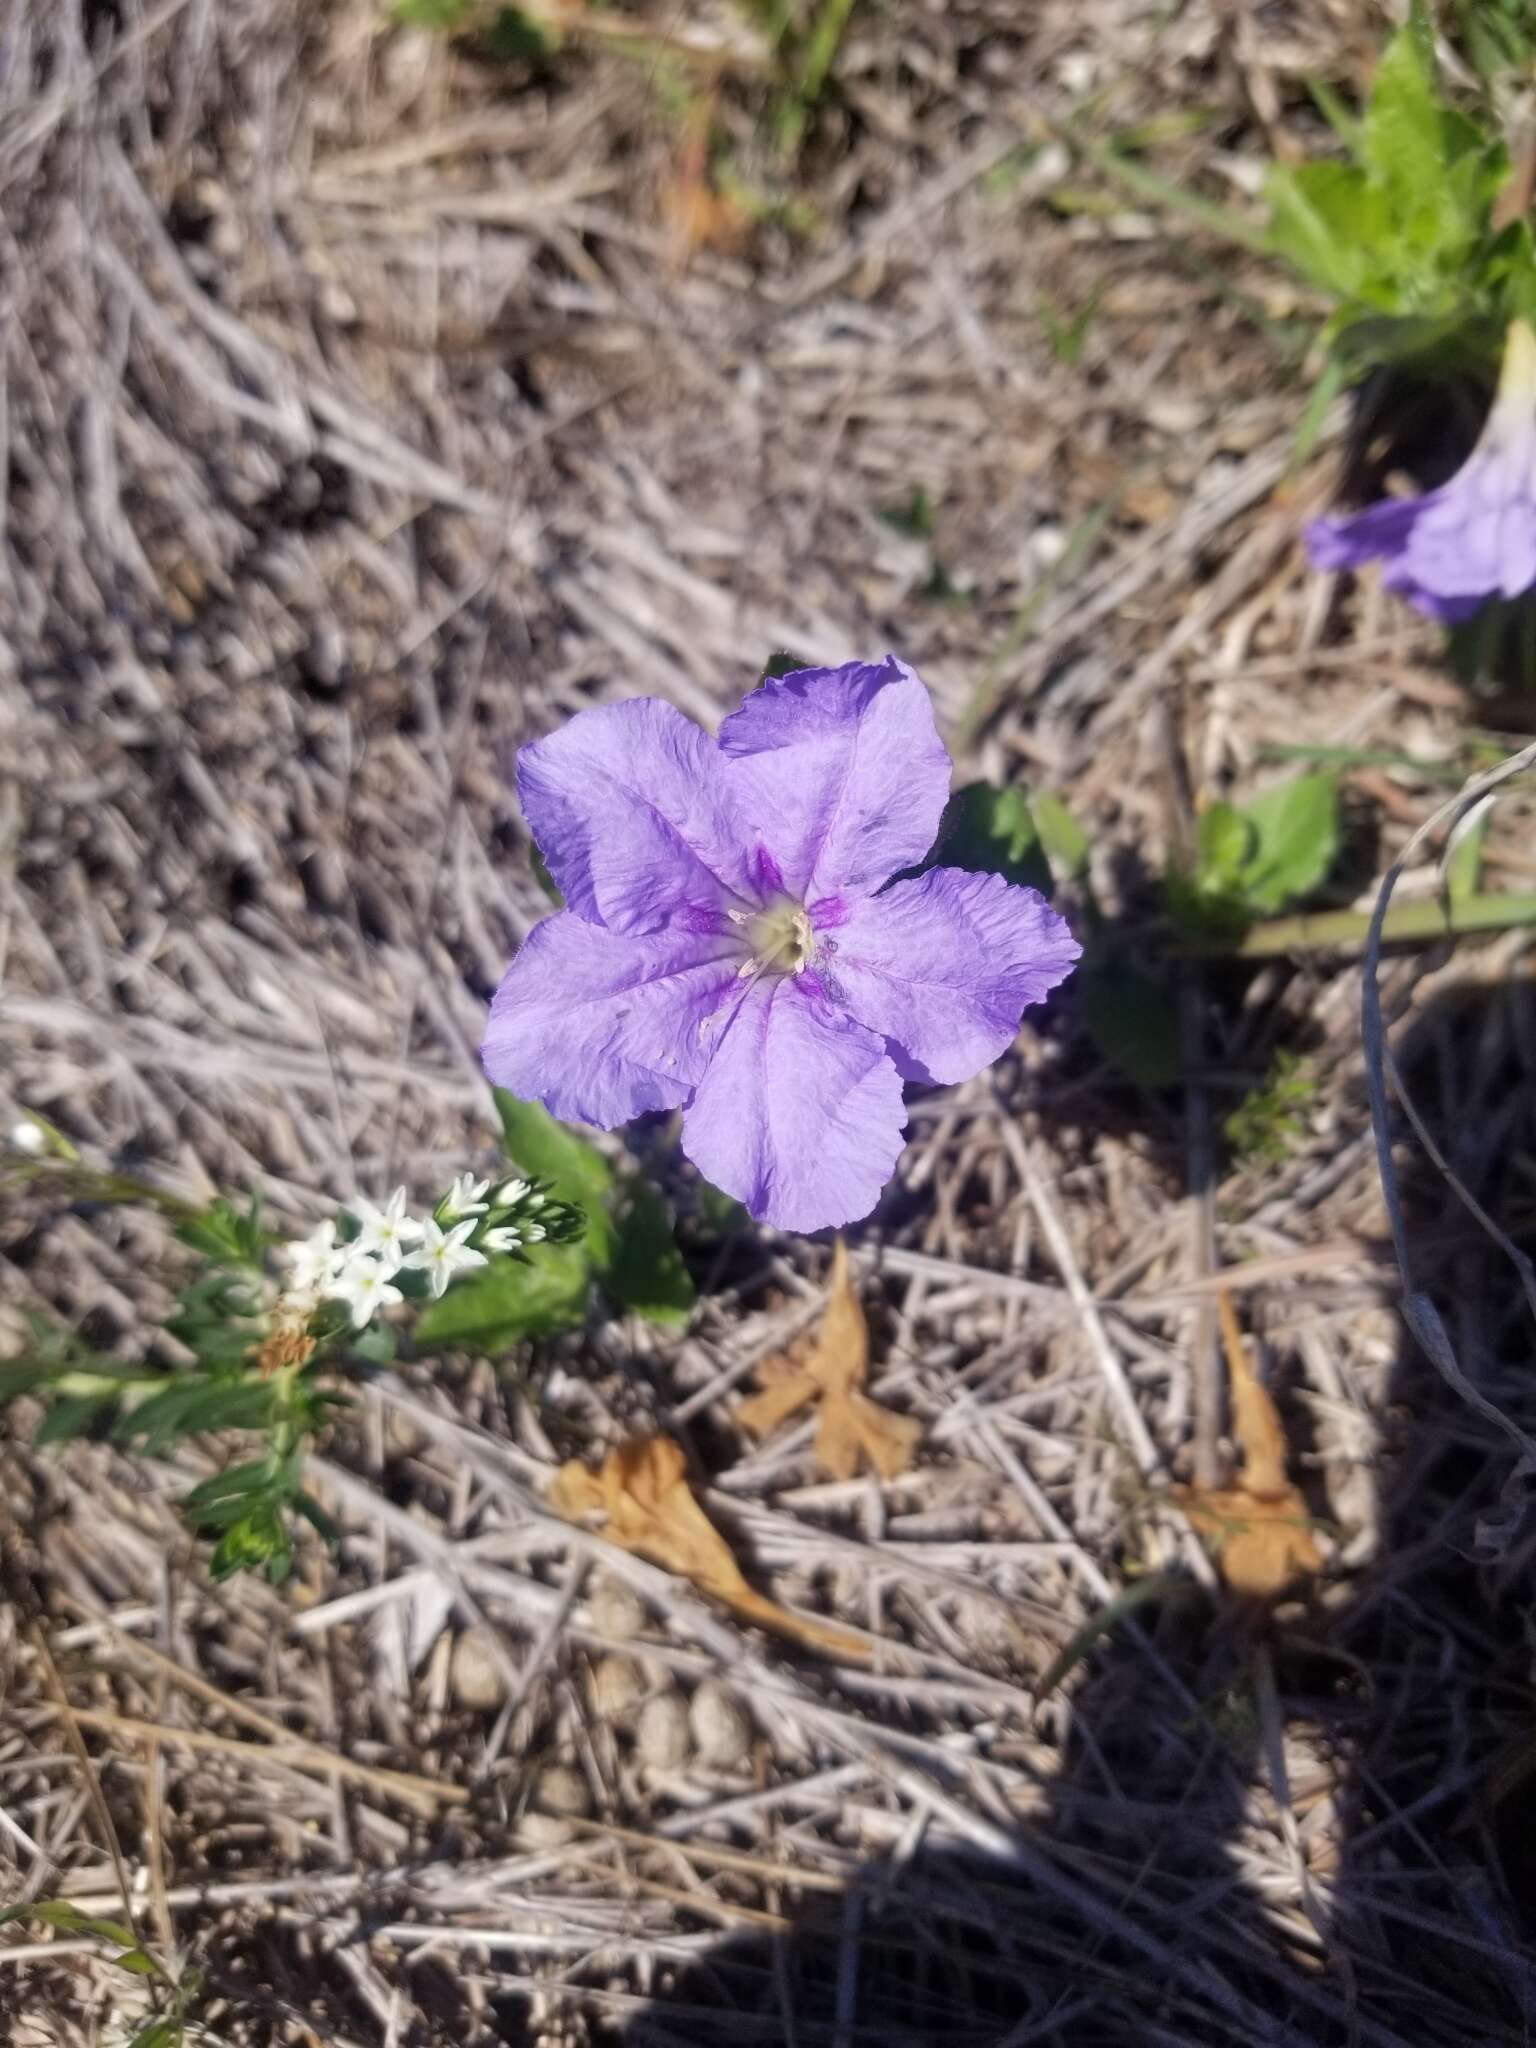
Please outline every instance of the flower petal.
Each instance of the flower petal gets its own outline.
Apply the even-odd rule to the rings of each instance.
[[[644,698],[583,711],[552,735],[519,751],[516,783],[530,831],[569,908],[590,921],[624,933],[658,931],[673,913],[689,903],[716,905],[744,889],[743,835],[732,819],[717,751],[707,734],[662,699]]]
[[[546,919],[529,934],[496,993],[481,1051],[488,1078],[524,1100],[540,1100],[555,1116],[612,1128],[643,1112],[672,1108],[684,1102],[704,1071],[715,1042],[702,1028],[706,1018],[736,990],[739,951],[730,941],[681,929],[634,937],[616,934],[566,911]]]
[[[951,763],[936,730],[931,700],[916,672],[892,655],[880,664],[850,663],[835,669],[807,669],[766,681],[722,724],[719,742],[736,813],[776,861],[788,894],[800,902],[842,891],[866,893],[923,857],[933,843],[949,790]]]
[[[1380,500],[1351,515],[1313,519],[1304,532],[1307,548],[1314,566],[1326,571],[1350,570],[1383,556],[1396,558],[1405,548],[1426,502],[1422,497]]]
[[[809,1231],[856,1221],[872,1210],[901,1153],[905,1121],[900,1078],[881,1039],[802,987],[794,977],[755,983],[726,1027],[684,1119],[683,1149],[710,1181],[745,1204],[753,1216],[782,1230]]]
[[[1009,884],[998,876],[939,868],[852,905],[848,921],[828,940],[816,966],[832,1000],[889,1041],[907,1078],[953,1083],[969,1078],[1002,1054],[1013,1041],[1024,1007],[1039,1001],[1070,972],[1081,952],[1066,923],[1034,889]]]
[[[1536,585],[1536,507],[1531,476],[1536,462],[1536,424],[1519,442],[1475,452],[1451,481],[1427,498],[1405,549],[1402,564],[1404,581],[1443,600],[1481,599],[1498,593],[1511,599]]]

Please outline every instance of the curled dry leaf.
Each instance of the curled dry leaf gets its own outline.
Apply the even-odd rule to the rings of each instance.
[[[1215,1548],[1218,1567],[1231,1591],[1254,1599],[1273,1600],[1298,1579],[1315,1575],[1323,1564],[1302,1494],[1286,1477],[1287,1445],[1279,1413],[1248,1358],[1230,1299],[1224,1292],[1218,1298],[1231,1390],[1233,1429],[1244,1459],[1238,1485],[1221,1489],[1180,1488],[1177,1497],[1193,1525]]]
[[[672,1438],[630,1438],[609,1453],[595,1474],[576,1459],[561,1467],[550,1484],[549,1499],[558,1512],[573,1520],[595,1512],[605,1516],[607,1538],[683,1577],[748,1620],[813,1649],[847,1659],[868,1661],[869,1649],[859,1638],[781,1607],[750,1587],[723,1538],[711,1523],[688,1487],[684,1452]]]
[[[840,1236],[836,1242],[825,1315],[813,1343],[764,1362],[757,1370],[760,1391],[741,1406],[738,1419],[755,1435],[764,1436],[805,1405],[820,1400],[819,1424],[815,1446],[817,1458],[829,1475],[842,1481],[854,1477],[863,1457],[882,1479],[892,1479],[909,1467],[921,1434],[921,1423],[880,1406],[862,1391],[868,1373],[869,1345],[867,1322],[851,1277],[846,1245]]]

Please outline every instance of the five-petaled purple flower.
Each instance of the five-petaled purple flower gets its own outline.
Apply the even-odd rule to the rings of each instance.
[[[611,1129],[642,1112],[684,1108],[683,1149],[709,1180],[775,1227],[807,1232],[867,1215],[893,1171],[903,1143],[903,1079],[954,1084],[982,1070],[1013,1042],[1022,1011],[1066,977],[1081,949],[1038,893],[989,875],[942,868],[884,885],[929,852],[949,790],[950,766],[922,679],[892,656],[881,663],[804,670],[765,682],[723,723],[717,743],[664,700],[640,699],[589,710],[519,755],[517,782],[528,825],[568,906],[529,934],[494,999],[482,1057],[491,1080],[561,1116]]]
[[[1509,325],[1498,392],[1481,434],[1465,464],[1442,486],[1420,496],[1379,501],[1352,516],[1314,520],[1306,534],[1313,563],[1326,570],[1351,569],[1378,557],[1384,560],[1383,583],[1432,617],[1450,624],[1467,620],[1493,595],[1511,599],[1536,586],[1536,335],[1525,321]]]

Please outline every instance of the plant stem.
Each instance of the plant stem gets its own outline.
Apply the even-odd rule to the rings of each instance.
[[[1449,905],[1438,899],[1396,904],[1387,911],[1382,936],[1386,944],[1414,943],[1536,925],[1536,893],[1493,893],[1473,895]],[[1371,919],[1365,912],[1343,911],[1281,918],[1254,924],[1238,940],[1216,940],[1179,949],[1184,952],[1216,957],[1271,958],[1294,952],[1340,949],[1365,944]]]

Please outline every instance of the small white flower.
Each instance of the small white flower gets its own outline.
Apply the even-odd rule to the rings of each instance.
[[[433,1219],[427,1219],[424,1241],[404,1262],[407,1267],[425,1271],[432,1297],[441,1297],[455,1272],[487,1263],[485,1255],[464,1242],[475,1227],[473,1219],[458,1224],[445,1233]]]
[[[291,1291],[299,1296],[326,1287],[345,1263],[350,1248],[336,1245],[336,1219],[328,1217],[305,1239],[292,1241],[283,1246],[279,1256],[289,1269]]]
[[[331,1281],[326,1291],[330,1298],[342,1300],[349,1306],[353,1328],[360,1329],[365,1326],[379,1310],[399,1303],[403,1298],[401,1290],[393,1285],[386,1271],[373,1258],[352,1259],[342,1272]]]
[[[523,1243],[523,1232],[515,1227],[508,1225],[493,1228],[485,1232],[480,1241],[482,1250],[489,1252],[511,1252]]]
[[[359,1235],[349,1250],[364,1253],[378,1253],[387,1259],[393,1257],[397,1266],[403,1258],[405,1247],[422,1237],[423,1223],[405,1213],[406,1190],[403,1186],[396,1189],[382,1208],[364,1198],[356,1198],[350,1205],[361,1226]]]
[[[520,1202],[529,1192],[530,1184],[526,1179],[512,1178],[501,1184],[493,1197],[491,1206],[495,1208],[509,1208]]]
[[[537,1224],[528,1224],[523,1226],[523,1236],[526,1243],[533,1243],[543,1241],[546,1235],[544,1227]]]
[[[467,1172],[457,1177],[440,1205],[445,1223],[453,1223],[462,1218],[485,1214],[486,1204],[482,1199],[490,1183],[486,1180],[477,1180]]]
[[[33,1155],[40,1155],[47,1147],[47,1136],[42,1126],[32,1119],[24,1117],[16,1122],[9,1131],[9,1141],[16,1150]]]

